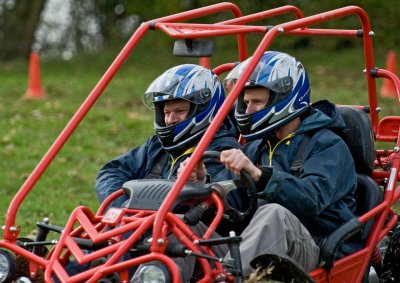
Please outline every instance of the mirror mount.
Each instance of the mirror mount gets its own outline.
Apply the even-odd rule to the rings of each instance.
[[[214,41],[210,40],[188,39],[180,39],[175,41],[174,45],[173,54],[178,57],[211,57],[213,54],[215,49],[215,45]]]

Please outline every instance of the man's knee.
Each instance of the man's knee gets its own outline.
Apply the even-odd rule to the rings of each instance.
[[[290,213],[291,212],[284,207],[278,204],[274,203],[269,203],[271,204],[266,204],[259,207],[256,212],[256,215],[260,215],[264,216],[269,215],[275,215],[280,216],[285,215],[288,213]]]

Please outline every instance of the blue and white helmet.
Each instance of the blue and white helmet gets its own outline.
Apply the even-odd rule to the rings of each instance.
[[[239,95],[235,110],[235,116],[238,127],[244,138],[248,141],[260,138],[269,132],[287,123],[302,114],[309,108],[310,102],[310,86],[308,76],[302,64],[295,58],[285,53],[273,51],[267,51],[261,58],[255,69],[243,88],[250,88],[263,87],[270,90],[270,97],[264,109],[255,112],[246,114],[246,105],[244,102],[244,91]],[[229,92],[246,69],[251,58],[249,58],[235,67],[226,77],[224,81],[225,90]]]
[[[224,92],[222,84],[218,77],[210,70],[198,65],[192,64],[184,64],[169,69],[152,82],[146,91],[143,97],[144,104],[150,109],[155,110],[154,129],[165,150],[172,152],[180,150],[190,146],[194,146],[199,140],[210,124],[224,100]],[[180,123],[170,126],[166,126],[164,118],[164,102],[178,99],[183,99],[190,102],[190,109],[186,119]]]

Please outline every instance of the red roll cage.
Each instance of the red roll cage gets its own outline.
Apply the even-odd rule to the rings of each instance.
[[[44,259],[14,244],[20,232],[20,227],[15,225],[15,221],[20,205],[77,127],[142,38],[151,30],[159,30],[172,38],[181,39],[194,39],[216,37],[237,34],[238,57],[241,62],[248,57],[246,35],[250,33],[265,34],[253,54],[248,66],[227,98],[193,153],[185,171],[178,179],[157,213],[141,222],[139,230],[145,231],[149,227],[153,226],[151,250],[152,253],[137,261],[161,260],[174,270],[172,261],[162,256],[164,247],[158,244],[162,234],[163,224],[174,202],[187,180],[191,171],[198,162],[240,93],[244,84],[264,52],[268,49],[275,38],[281,35],[314,36],[362,37],[364,49],[365,75],[366,79],[371,122],[376,141],[394,143],[393,150],[377,150],[377,168],[371,175],[375,180],[386,180],[384,200],[381,204],[359,218],[360,222],[364,223],[373,217],[377,218],[365,248],[352,255],[337,261],[329,274],[330,282],[360,282],[375,246],[390,230],[397,223],[397,216],[391,207],[400,197],[400,186],[395,187],[400,178],[400,116],[379,117],[376,83],[376,78],[384,78],[392,81],[396,87],[398,100],[400,101],[400,80],[396,75],[387,70],[375,68],[372,39],[374,34],[367,13],[358,6],[349,6],[305,17],[297,7],[285,6],[244,16],[239,8],[231,3],[225,2],[157,19],[142,23],[104,74],[83,103],[19,190],[8,207],[5,225],[3,229],[3,238],[0,242],[0,247],[6,248],[29,259],[32,265],[44,267],[53,264],[55,272],[63,278],[68,278],[61,267],[51,257]],[[356,15],[362,27],[356,30],[311,28],[310,26],[350,15]],[[91,221],[104,211],[106,204],[102,204],[96,217],[85,207],[75,210],[70,218],[78,221],[90,235]],[[235,18],[214,24],[200,24],[183,22],[190,20],[216,14],[222,12],[231,12]],[[297,19],[269,27],[249,24],[257,21],[279,15],[292,12]],[[133,238],[129,241],[111,247],[115,252],[115,259],[119,258],[125,251],[124,247],[132,244]],[[327,275],[324,269],[316,269],[311,274],[317,282],[325,282]],[[233,68],[234,64],[229,62],[213,68],[217,76]],[[387,171],[378,168],[379,163],[392,154],[391,170]],[[95,242],[105,239],[111,235],[100,236],[93,230],[90,236]],[[73,254],[77,257],[82,256],[80,249],[75,245],[69,242]],[[123,263],[116,264],[116,259],[113,266],[103,267],[117,270],[123,268]],[[65,231],[72,231],[74,221],[68,221]],[[66,244],[71,238],[65,237],[60,239],[60,244]],[[61,253],[62,245],[58,246],[52,253]],[[178,277],[174,275],[174,282],[179,282]],[[78,232],[82,228],[77,228],[71,235]],[[70,282],[77,282],[79,277]],[[89,282],[95,281],[94,277]]]

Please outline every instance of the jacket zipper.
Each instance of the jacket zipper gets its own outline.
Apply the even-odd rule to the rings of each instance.
[[[267,140],[269,151],[269,166],[272,166],[272,159],[274,152],[279,145],[285,141],[287,141],[286,144],[288,145],[290,144],[290,140],[295,134],[296,133],[293,133],[289,134],[278,142],[274,147],[272,147],[269,141],[270,140]]]
[[[177,161],[181,158],[187,155],[190,155],[195,149],[195,147],[190,147],[192,148],[187,149],[184,153],[174,159],[172,156],[170,156],[172,160],[170,168],[170,171],[168,175],[168,178],[169,180],[173,171],[173,169]]]

